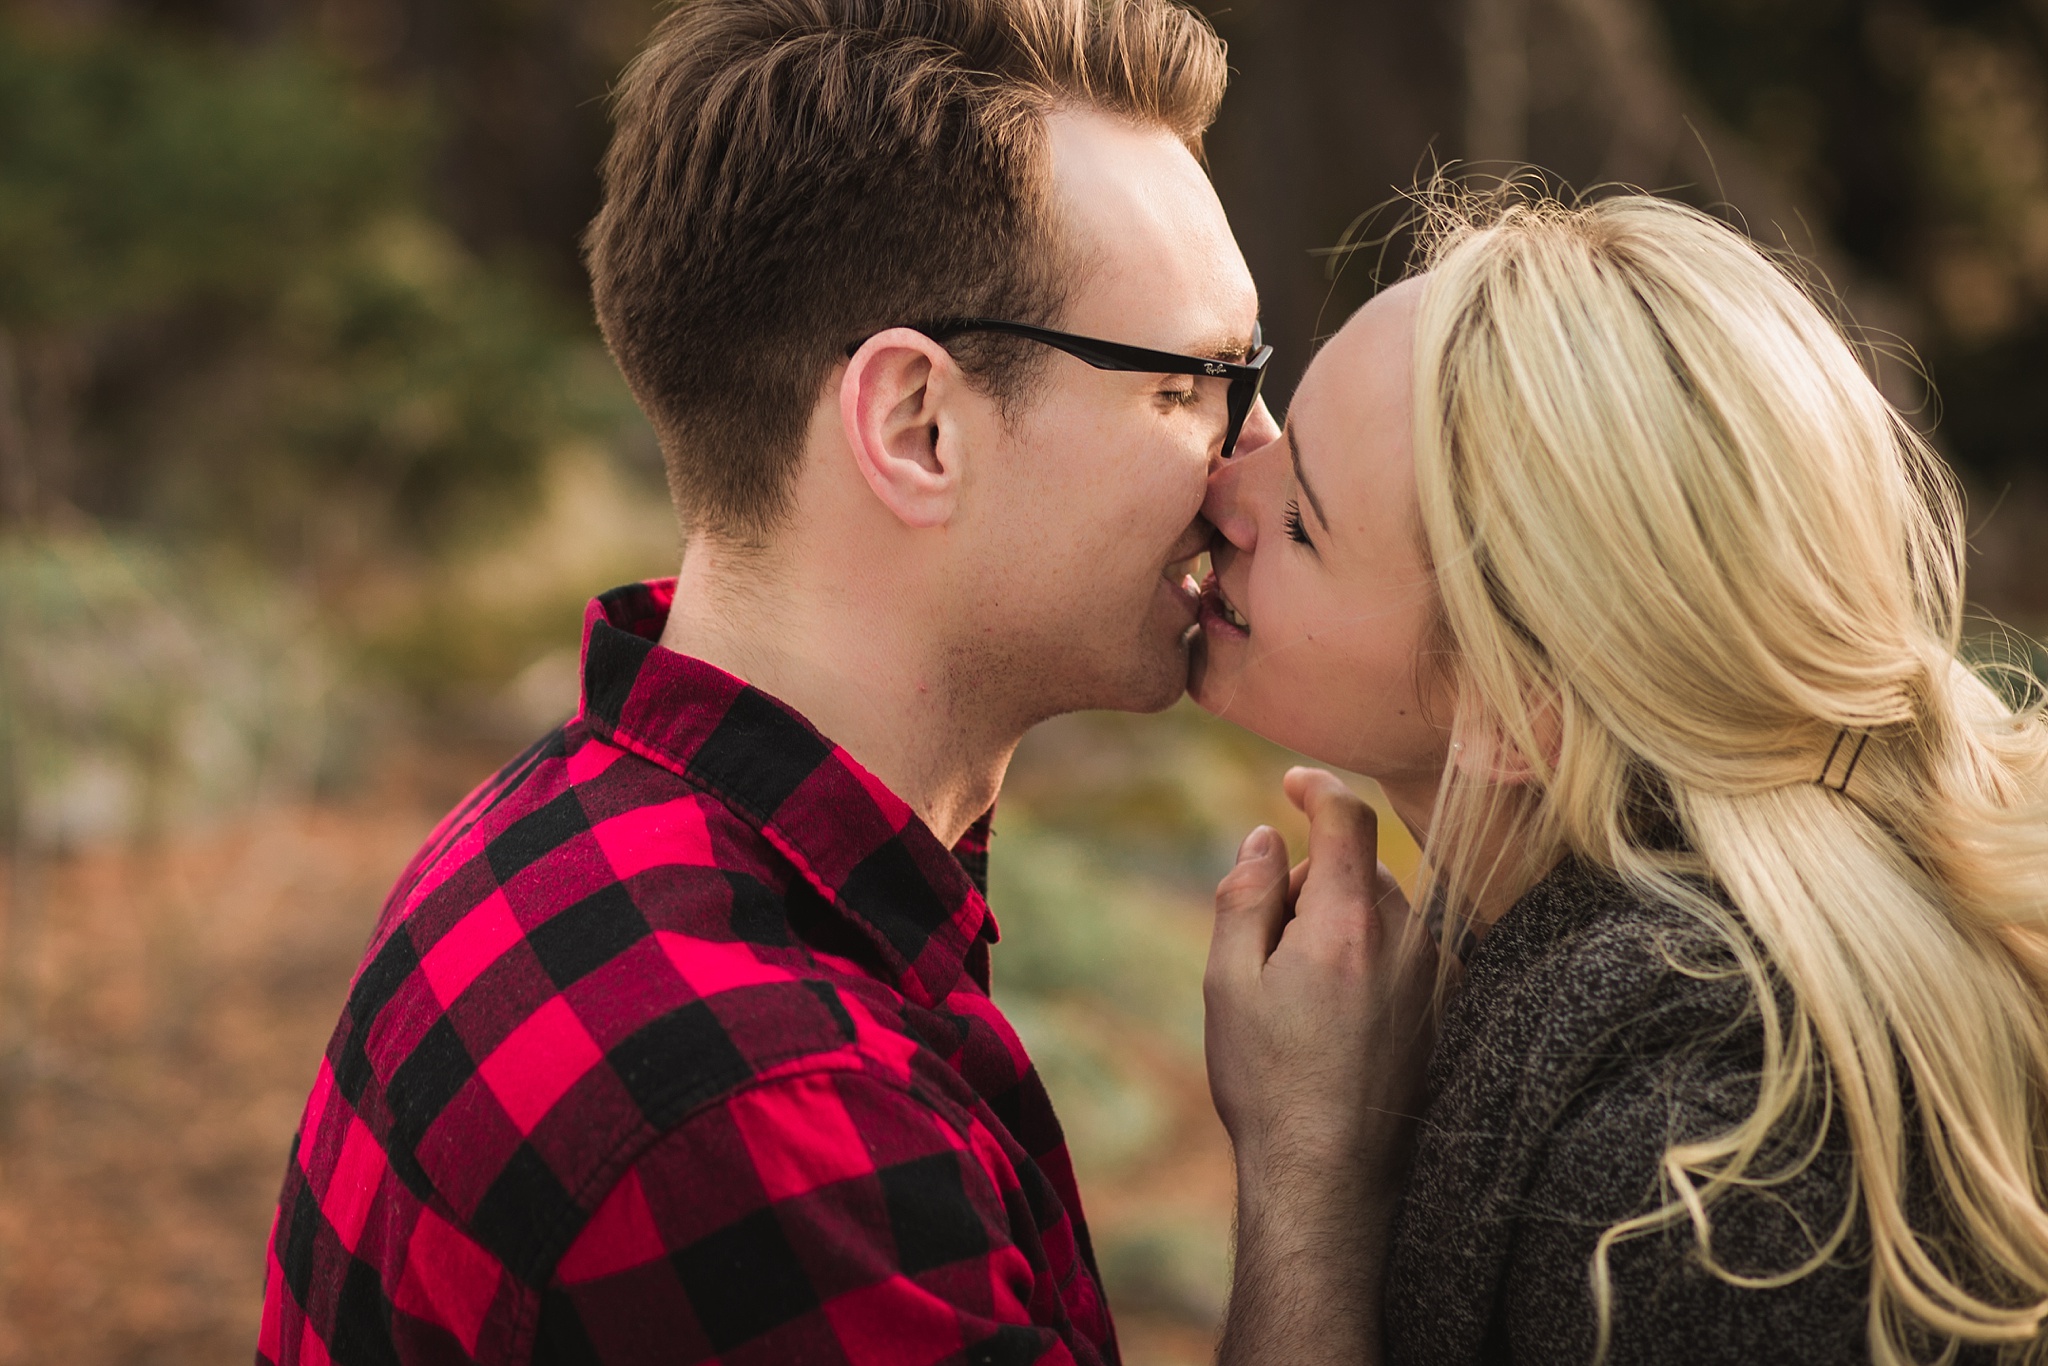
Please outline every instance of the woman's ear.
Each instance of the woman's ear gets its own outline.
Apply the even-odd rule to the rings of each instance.
[[[943,346],[910,328],[894,328],[872,335],[851,357],[839,384],[842,429],[854,460],[871,491],[906,527],[929,528],[946,524],[957,507],[961,474],[942,405],[961,385],[959,370]]]
[[[1462,708],[1460,719],[1453,725],[1451,765],[1487,783],[1506,786],[1525,785],[1555,772],[1562,756],[1562,709],[1558,698],[1546,689],[1531,689],[1525,700],[1525,713],[1534,747],[1543,760],[1541,767],[1532,760],[1522,746],[1508,736],[1497,717],[1482,714],[1477,707]]]

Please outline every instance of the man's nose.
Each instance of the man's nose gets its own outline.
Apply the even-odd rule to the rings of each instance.
[[[1237,450],[1241,452],[1264,447],[1280,435],[1281,429],[1266,403],[1262,394],[1256,400],[1247,418],[1238,440]]]

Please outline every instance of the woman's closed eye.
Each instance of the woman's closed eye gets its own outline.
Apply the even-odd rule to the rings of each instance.
[[[1199,400],[1200,394],[1199,387],[1190,382],[1184,387],[1172,387],[1164,388],[1159,391],[1159,397],[1175,408],[1186,408],[1194,406]]]
[[[1313,543],[1307,533],[1298,501],[1290,499],[1285,505],[1283,525],[1289,539],[1313,549]]]

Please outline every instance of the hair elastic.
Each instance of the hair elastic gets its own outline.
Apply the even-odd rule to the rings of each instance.
[[[1851,734],[1850,728],[1839,730],[1824,762],[1815,784],[1831,788],[1839,793],[1844,793],[1870,737],[1868,731],[1856,732],[1857,738],[1841,777],[1838,782],[1831,784],[1827,781],[1828,775],[1834,764],[1836,757]]]

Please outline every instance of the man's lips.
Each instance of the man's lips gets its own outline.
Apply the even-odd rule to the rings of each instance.
[[[1206,570],[1205,561],[1216,538],[1214,530],[1205,519],[1197,517],[1174,546],[1174,553],[1162,569],[1162,580],[1185,611],[1190,625],[1196,624],[1200,616],[1201,588],[1196,575]]]
[[[1204,628],[1241,635],[1249,635],[1249,621],[1221,590],[1217,575],[1212,571],[1200,587],[1200,616]]]
[[[1202,555],[1198,552],[1172,561],[1164,567],[1161,577],[1163,582],[1168,585],[1187,610],[1191,620],[1199,615],[1200,589],[1192,573]]]

